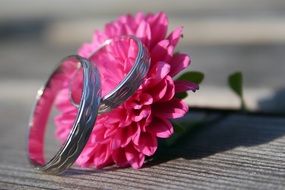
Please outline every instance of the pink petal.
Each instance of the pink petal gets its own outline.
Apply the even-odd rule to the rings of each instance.
[[[133,40],[129,40],[129,44],[127,46],[128,49],[127,54],[128,58],[127,56],[128,60],[126,61],[132,62],[128,65],[125,65],[131,67],[127,69],[124,69],[126,75],[127,71],[128,72],[133,65],[133,63],[134,63],[138,53],[138,48],[137,43]]]
[[[132,125],[127,128],[126,129],[127,133],[126,131],[127,135],[126,135],[127,137],[123,139],[121,146],[121,147],[125,147],[130,143],[137,131],[136,125]]]
[[[178,80],[174,82],[175,86],[175,91],[176,93],[185,92],[189,90],[193,91],[194,92],[199,89],[199,85],[190,81],[180,80]]]
[[[135,109],[138,110],[142,108],[145,105],[151,105],[153,102],[153,98],[150,94],[146,93],[138,93],[138,92],[134,95],[133,95],[131,99],[124,104],[128,107],[126,108],[131,110]]]
[[[134,169],[138,169],[139,168],[143,165],[145,158],[145,156],[141,153],[140,153],[133,147],[134,146],[130,144],[130,145],[125,148],[125,152],[126,158],[130,164]]]
[[[93,32],[92,40],[92,44],[93,42],[94,46],[92,46],[97,48],[92,50],[94,51],[95,50],[103,43],[108,39],[108,37],[105,33],[98,30],[95,30],[94,34]]]
[[[115,135],[112,139],[111,142],[111,147],[113,150],[122,147],[124,147],[132,140],[134,133],[135,135],[136,129],[137,128],[130,126],[127,128],[122,128],[118,129]]]
[[[138,27],[136,33],[136,37],[140,38],[142,42],[147,46],[145,47],[149,47],[151,38],[151,31],[150,27],[148,23],[144,21],[142,21]]]
[[[135,101],[126,102],[126,108],[130,110],[136,109],[134,110],[140,110],[141,109],[143,105],[139,102],[138,103],[136,99]]]
[[[171,77],[170,76],[166,76],[165,80],[167,84],[166,87],[167,85],[167,89],[164,95],[159,101],[162,102],[168,101],[172,99],[174,97],[175,93],[175,88],[174,83]]]
[[[113,128],[113,126],[122,127],[128,126],[132,122],[130,118],[130,115],[126,109],[130,106],[127,106],[124,108],[120,106],[120,107],[117,108],[112,110],[111,112],[106,113],[103,115],[99,115],[96,122],[96,125],[100,124],[104,124],[104,127],[109,128]],[[132,110],[133,110],[133,107],[129,108]]]
[[[174,48],[173,47],[170,43],[169,40],[162,40],[154,46],[150,52],[151,58],[152,63],[155,63],[159,61],[169,62],[171,59],[173,52]]]
[[[149,109],[150,113],[147,117],[143,119],[136,123],[138,128],[140,128],[142,132],[146,132],[147,131],[147,127],[151,124],[152,120],[152,114],[153,116],[152,111],[152,109]]]
[[[63,143],[64,143],[68,136],[73,125],[77,113],[75,112],[71,112],[67,113],[62,113],[56,116],[55,115],[54,122],[56,126],[55,134],[58,139]]]
[[[150,133],[141,133],[139,141],[138,146],[137,146],[141,153],[143,153],[145,155],[150,156],[154,154],[157,149],[157,140],[155,136]]]
[[[162,80],[161,82],[152,88],[150,93],[152,94],[154,102],[156,102],[162,99],[166,93],[167,91],[167,82],[166,80]]]
[[[135,22],[137,28],[139,24],[145,20],[145,16],[143,12],[141,11],[140,11],[134,16]]]
[[[107,128],[104,135],[104,139],[108,140],[109,138],[111,140],[118,131],[119,129],[120,128],[115,125],[109,127],[105,127]]]
[[[123,110],[119,108],[115,109],[112,110],[112,111],[108,113],[108,115],[106,119],[104,119],[106,123],[111,124],[112,124],[124,121],[126,119],[126,115],[127,113]]]
[[[169,35],[167,39],[168,39],[170,43],[173,47],[177,47],[176,46],[182,36],[183,27],[179,27],[177,28]]]
[[[93,161],[94,157],[92,156],[94,156],[94,152],[96,151],[95,147],[89,146],[87,145],[84,149],[83,151],[78,158],[77,157],[76,164],[77,164],[82,167],[87,167],[91,165]]]
[[[123,137],[124,139],[123,135],[122,130],[118,130],[116,134],[112,140],[111,141],[111,149],[114,150],[120,148],[122,143],[121,144]]]
[[[175,76],[176,75],[180,72],[186,68],[190,65],[191,61],[190,57],[186,54],[179,53],[175,53],[170,62],[171,68],[169,75],[171,76]]]
[[[111,152],[108,146],[108,144],[99,144],[101,145],[97,145],[96,150],[95,152],[94,150],[94,158],[93,162],[94,164],[97,168],[101,168],[107,164],[111,156],[110,154]]]
[[[116,21],[115,22],[111,22],[106,24],[105,27],[104,32],[105,30],[105,32],[108,37],[113,37],[118,36],[120,35],[120,31],[119,33],[117,26],[115,25]]]
[[[148,88],[152,87],[156,85],[169,73],[170,69],[170,65],[164,62],[157,62],[156,65],[155,63],[149,73],[149,78],[145,81],[145,85]]]
[[[162,79],[169,73],[170,69],[170,65],[164,62],[157,62],[154,66],[150,72],[152,78],[161,79]]]
[[[118,19],[121,24],[122,22],[122,26],[124,30],[124,33],[130,35],[134,35],[135,31],[137,27],[137,26],[134,19],[132,15],[129,14],[119,17],[119,19]]]
[[[150,15],[147,20],[150,25],[151,31],[151,47],[152,47],[157,43],[163,39],[165,38],[167,32],[168,22],[168,18],[166,14],[162,12],[160,12],[154,15]]]
[[[189,109],[187,104],[185,104],[182,100],[175,98],[172,99],[172,100],[166,103],[157,103],[153,108],[153,113],[159,117],[164,118],[173,118],[171,119],[179,118],[183,116],[187,113],[188,109]]]
[[[146,105],[151,105],[153,103],[153,99],[152,96],[146,93],[142,93],[144,94],[141,94],[140,99],[141,104]]]
[[[60,91],[56,97],[55,102],[56,108],[62,112],[69,112],[76,111],[76,107],[75,107],[70,103],[69,96],[69,89],[65,88],[64,89]]]
[[[129,165],[128,160],[126,158],[125,152],[123,148],[119,148],[117,149],[112,151],[112,157],[115,163],[120,167],[125,167]]]
[[[134,122],[138,122],[147,117],[151,114],[151,111],[150,106],[144,106],[140,111],[136,111],[134,112],[138,112],[140,113],[135,113],[134,117],[133,115],[133,120]]]
[[[62,113],[56,116],[55,117],[54,122],[55,120],[55,124],[58,126],[65,125],[67,124],[68,125],[72,125],[76,117],[77,113],[78,112],[69,112],[67,113]]]
[[[156,136],[162,138],[166,138],[170,137],[173,133],[174,132],[173,127],[170,121],[166,119],[158,118],[156,117],[153,121],[150,127],[151,127],[150,129],[152,130],[155,135],[156,133]]]
[[[93,134],[92,140],[95,141],[92,143],[107,143],[105,142],[109,140],[110,139],[106,139],[105,136],[106,132],[106,128],[105,127],[101,127],[97,126],[93,129],[92,135]]]
[[[139,143],[139,140],[141,132],[141,128],[139,127],[137,127],[137,129],[133,136],[132,137],[132,142],[136,145],[140,144]]]

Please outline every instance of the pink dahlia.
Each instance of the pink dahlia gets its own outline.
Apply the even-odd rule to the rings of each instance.
[[[80,166],[101,168],[110,165],[115,164],[121,167],[131,166],[134,168],[140,168],[144,163],[146,156],[151,156],[157,151],[157,138],[168,138],[173,134],[174,130],[170,119],[180,118],[186,114],[188,110],[187,104],[182,100],[175,97],[176,93],[183,92],[190,90],[195,91],[198,87],[197,85],[187,81],[178,80],[174,81],[173,77],[190,65],[190,58],[187,54],[181,53],[175,53],[174,49],[182,36],[182,27],[178,27],[167,36],[168,20],[166,13],[146,14],[139,12],[135,16],[129,15],[121,16],[116,20],[107,24],[103,31],[95,31],[92,42],[84,44],[79,50],[78,54],[87,58],[107,39],[123,35],[134,35],[141,39],[149,51],[151,58],[151,66],[148,74],[144,82],[136,92],[125,102],[117,108],[107,113],[98,116],[94,129],[86,146],[80,156],[76,161]],[[59,110],[59,113],[55,119],[56,127],[56,136],[64,142],[70,130],[77,111],[75,107],[70,103],[68,92],[68,88],[64,88],[60,94],[56,103]],[[102,86],[103,95],[110,89],[109,78],[101,74]],[[121,67],[112,67],[112,69],[117,69],[119,74],[125,72]],[[75,88],[76,91],[80,92],[80,88]],[[98,67],[104,67],[104,65],[98,65]]]

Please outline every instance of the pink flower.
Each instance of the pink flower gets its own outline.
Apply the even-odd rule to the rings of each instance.
[[[104,31],[95,31],[92,42],[84,44],[78,51],[79,55],[87,57],[103,43],[107,39],[123,35],[135,35],[141,39],[150,52],[151,60],[151,68],[144,82],[132,97],[117,108],[108,113],[98,116],[94,129],[86,146],[77,161],[80,166],[101,168],[110,165],[115,164],[121,167],[131,166],[134,168],[140,168],[143,164],[146,156],[151,156],[157,151],[157,138],[168,138],[173,134],[174,130],[170,120],[184,116],[188,110],[187,104],[180,99],[174,97],[176,93],[190,90],[194,91],[199,88],[197,85],[187,81],[181,81],[173,79],[179,72],[188,67],[190,63],[190,57],[186,54],[173,52],[182,35],[182,27],[178,27],[167,36],[168,20],[167,15],[161,12],[156,14],[144,14],[140,12],[134,16],[130,15],[122,16],[110,23],[106,24]],[[60,113],[55,119],[56,127],[56,136],[64,142],[70,130],[77,111],[70,103],[68,93],[68,88],[64,88],[60,94],[56,103]],[[111,86],[107,84],[107,80],[103,74],[101,78],[102,82],[103,93]],[[122,67],[116,67],[118,70]]]

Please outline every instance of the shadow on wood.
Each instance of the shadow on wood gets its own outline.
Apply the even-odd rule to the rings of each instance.
[[[284,88],[277,90],[272,97],[260,100],[258,103],[260,108],[260,110],[267,110],[272,112],[281,113],[285,113],[285,88]]]
[[[159,148],[154,158],[148,163],[148,167],[179,158],[190,159],[198,159],[210,156],[215,154],[233,149],[239,147],[250,147],[265,144],[285,135],[285,127],[281,127],[282,122],[277,119],[273,119],[260,117],[250,117],[242,114],[240,115],[231,115],[223,120],[222,118],[219,122],[208,123],[207,125],[200,126],[188,131],[183,137],[179,138],[175,144],[171,146],[167,146],[162,143]],[[261,155],[262,151],[260,151]]]

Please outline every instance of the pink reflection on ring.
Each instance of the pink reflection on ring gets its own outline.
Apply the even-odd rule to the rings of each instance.
[[[31,162],[35,165],[39,165],[41,166],[45,164],[44,153],[44,141],[45,133],[47,122],[55,100],[60,90],[67,87],[69,82],[74,75],[76,71],[78,71],[80,64],[78,61],[72,60],[67,60],[60,65],[54,72],[50,77],[48,81],[45,86],[38,91],[37,97],[36,104],[32,113],[32,116],[29,125],[28,148],[28,156]]]

